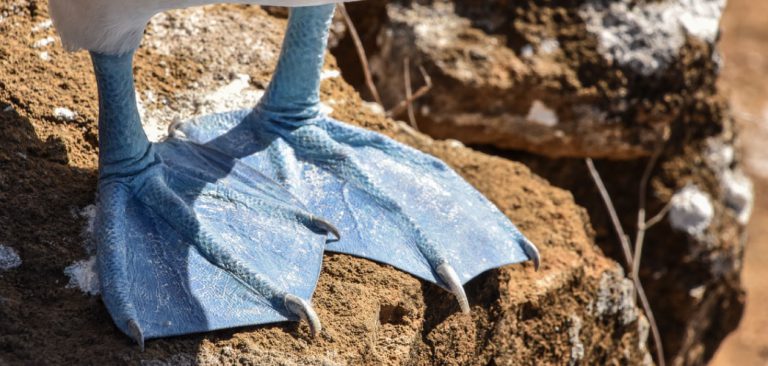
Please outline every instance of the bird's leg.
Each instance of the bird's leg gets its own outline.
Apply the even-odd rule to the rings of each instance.
[[[267,91],[259,106],[261,110],[276,115],[277,119],[284,121],[305,121],[319,115],[319,95],[320,79],[329,30],[335,5],[325,5],[292,9],[278,64]],[[294,132],[298,138],[307,144],[303,147],[316,157],[325,154],[335,161],[342,161],[343,171],[349,175],[348,179],[361,186],[373,196],[379,205],[394,213],[400,225],[413,233],[415,244],[441,282],[456,296],[463,312],[468,313],[470,308],[463,286],[453,267],[439,248],[404,211],[401,205],[381,190],[379,186],[361,166],[357,158],[348,153],[348,149],[337,143],[324,132],[314,129]]]
[[[254,110],[229,112],[191,121],[179,127],[180,131],[191,140],[211,146],[264,172],[295,195],[314,212],[320,214],[338,226],[343,237],[326,245],[327,250],[355,255],[387,263],[441,286],[455,295],[463,312],[469,312],[470,306],[463,285],[483,271],[531,259],[538,268],[539,254],[535,246],[518,231],[505,215],[443,162],[375,132],[351,126],[323,115],[319,107],[319,86],[333,5],[292,9],[278,65],[265,95]]]
[[[292,8],[278,63],[268,88],[258,107],[263,111],[278,115],[283,119],[296,120],[303,120],[313,118],[320,113],[319,98],[320,77],[322,70],[327,42],[335,5],[327,5]]]
[[[104,301],[117,326],[142,346],[145,338],[301,318],[308,322],[313,335],[320,331],[320,323],[309,301],[319,270],[327,233],[338,235],[338,231],[326,221],[310,213],[289,193],[263,175],[229,156],[195,143],[173,139],[155,144],[149,142],[142,128],[134,88],[131,53],[114,56],[91,53],[99,92],[99,203],[97,236],[99,269]]]
[[[137,106],[132,71],[133,52],[120,55],[105,55],[92,52],[91,55],[97,82],[99,97],[99,116],[98,120],[99,134],[99,171],[100,181],[114,177],[134,175],[144,170],[155,162],[155,156],[152,151],[152,145],[147,138],[142,126]]]

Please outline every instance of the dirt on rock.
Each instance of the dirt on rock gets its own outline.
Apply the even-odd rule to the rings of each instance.
[[[716,95],[715,85],[719,56],[714,49],[721,6],[719,0],[650,2],[629,0],[613,1],[591,0],[587,1],[495,0],[481,3],[458,0],[398,1],[374,1],[348,5],[369,55],[372,73],[384,105],[390,109],[405,99],[404,67],[409,64],[413,91],[426,84],[419,68],[423,68],[433,83],[430,92],[414,102],[415,118],[421,130],[436,138],[453,138],[469,144],[491,145],[504,149],[522,150],[549,157],[585,157],[617,159],[634,159],[651,155],[663,130],[671,125],[683,125],[702,134],[713,134],[709,119],[722,119],[724,103]],[[366,90],[351,38],[343,34],[335,51],[346,79],[361,90]],[[702,24],[699,33],[687,30],[687,23],[678,24],[678,18],[689,18]]]
[[[385,265],[344,255],[327,254],[313,301],[325,327],[320,337],[311,340],[306,324],[284,323],[150,341],[143,353],[116,329],[99,298],[85,293],[64,274],[67,267],[93,254],[87,239],[88,209],[94,200],[97,174],[97,95],[87,53],[65,53],[48,21],[46,2],[15,0],[0,5],[0,32],[5,40],[0,47],[0,243],[20,254],[22,265],[0,272],[0,364],[18,365],[127,364],[167,365],[200,364],[369,364],[373,365],[490,364],[650,364],[646,343],[649,326],[634,304],[631,285],[617,264],[603,255],[594,242],[586,211],[575,204],[571,194],[548,184],[523,165],[470,150],[457,143],[435,141],[385,117],[365,105],[353,89],[332,72],[323,84],[323,102],[335,118],[383,133],[443,159],[496,204],[541,250],[544,261],[539,273],[529,263],[490,271],[467,285],[473,315],[462,315],[450,294]],[[153,18],[134,67],[146,130],[157,139],[162,138],[163,128],[174,119],[255,102],[271,75],[285,23],[256,7],[217,6],[173,12]],[[335,61],[329,56],[327,69],[335,71]]]
[[[476,2],[460,0],[405,0],[348,5],[369,55],[373,75],[386,107],[406,99],[404,71],[408,63],[415,90],[427,82],[417,77],[422,66],[433,82],[429,93],[414,102],[415,125],[435,138],[453,138],[484,152],[519,161],[556,186],[572,192],[577,203],[587,209],[599,246],[611,257],[623,263],[624,255],[612,222],[583,159],[592,157],[606,185],[623,227],[634,240],[638,218],[641,179],[651,156],[661,144],[660,157],[652,172],[645,203],[649,217],[676,203],[682,192],[694,191],[705,206],[702,230],[682,227],[670,218],[649,229],[644,242],[640,275],[662,334],[667,361],[674,365],[696,365],[708,362],[727,334],[735,329],[741,317],[745,299],[740,277],[746,239],[746,226],[754,200],[749,179],[744,172],[745,158],[736,147],[739,135],[725,95],[717,88],[722,62],[717,44],[723,0],[677,1],[588,0],[567,2],[537,0]],[[338,46],[333,50],[348,81],[365,91],[348,32],[340,32]]]

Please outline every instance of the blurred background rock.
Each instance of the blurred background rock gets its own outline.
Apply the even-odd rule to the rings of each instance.
[[[408,67],[413,91],[431,83],[430,91],[413,102],[413,126],[435,137],[455,139],[482,151],[520,161],[556,185],[572,192],[578,204],[587,208],[601,249],[620,263],[624,258],[607,212],[582,160],[593,157],[615,204],[623,225],[632,236],[637,224],[639,185],[643,171],[665,133],[670,133],[650,181],[647,205],[650,216],[671,203],[669,219],[647,231],[640,274],[661,331],[668,363],[675,365],[699,365],[711,359],[726,336],[738,326],[745,304],[744,284],[750,286],[752,304],[742,330],[732,336],[718,360],[740,356],[766,362],[768,340],[762,335],[768,312],[759,305],[766,296],[759,265],[767,248],[759,232],[766,205],[761,195],[755,202],[752,183],[744,171],[763,176],[768,172],[768,153],[754,141],[766,142],[766,82],[768,78],[768,25],[760,14],[766,14],[768,5],[742,0],[724,0],[604,1],[493,0],[485,1],[377,1],[347,5],[368,55],[372,76],[385,109],[392,109],[407,97],[404,68]],[[349,34],[340,20],[337,46],[334,51],[345,78],[372,101]],[[743,281],[745,245],[749,236],[751,242]],[[763,178],[757,177],[757,193],[763,192]],[[410,117],[402,110],[395,116],[407,121]],[[746,229],[756,202],[755,219]],[[726,19],[719,28],[724,8]]]

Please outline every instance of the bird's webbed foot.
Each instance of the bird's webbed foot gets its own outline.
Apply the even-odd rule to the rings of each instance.
[[[320,323],[309,301],[319,274],[324,246],[329,233],[338,237],[338,231],[326,221],[310,214],[301,202],[273,181],[235,159],[196,144],[171,139],[150,148],[154,161],[141,171],[122,175],[117,167],[110,170],[113,174],[100,180],[98,220],[98,262],[104,300],[118,327],[141,345],[145,339],[255,324],[302,319],[308,322],[313,334],[320,331]]]
[[[240,159],[278,182],[297,197],[313,212],[334,222],[345,236],[339,240],[328,244],[327,249],[384,262],[439,285],[455,294],[463,311],[469,312],[469,303],[463,289],[464,284],[485,270],[532,259],[538,268],[539,254],[535,246],[523,236],[504,214],[442,161],[376,133],[333,120],[321,113],[319,89],[323,57],[333,6],[296,8],[292,11],[278,66],[263,98],[253,110],[236,111],[199,118],[176,126],[178,135]]]

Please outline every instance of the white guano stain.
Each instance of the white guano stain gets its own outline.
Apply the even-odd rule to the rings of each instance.
[[[340,77],[341,75],[340,71],[335,69],[326,69],[321,72],[321,77],[320,75],[321,80],[331,79]]]
[[[725,196],[726,206],[734,211],[738,222],[743,225],[747,224],[751,216],[754,202],[753,182],[740,170],[726,170],[721,177],[721,182]]]
[[[688,185],[673,195],[669,215],[669,220],[672,227],[677,230],[682,231],[695,236],[701,235],[709,226],[714,216],[714,208],[710,198],[707,194],[694,185]]]
[[[96,256],[92,256],[85,260],[78,261],[69,266],[64,269],[64,273],[69,277],[69,281],[66,287],[79,289],[84,293],[93,296],[100,294],[100,283],[97,268]]]
[[[73,121],[77,117],[77,113],[68,108],[64,107],[56,107],[55,109],[54,107],[53,115],[56,119],[64,121]]]
[[[552,127],[558,124],[559,119],[555,111],[547,106],[539,100],[535,100],[532,104],[530,109],[526,117],[526,120],[549,127]]]
[[[650,76],[667,68],[675,59],[686,40],[686,36],[692,36],[710,44],[715,41],[719,31],[719,23],[727,0],[672,0],[637,4],[630,0],[608,2],[601,0],[592,0],[580,7],[580,15],[584,18],[588,31],[596,35],[599,43],[599,50],[605,58],[622,66],[627,67],[645,76]]]
[[[51,19],[47,19],[34,25],[31,29],[31,32],[34,33],[46,30],[52,27],[53,23]]]
[[[540,53],[544,55],[549,55],[557,51],[560,47],[559,41],[554,38],[547,38],[542,40],[538,48]]]
[[[48,36],[33,43],[32,47],[35,48],[42,48],[50,45],[54,43],[55,42],[55,38],[51,36]]]
[[[12,248],[4,245],[0,245],[0,272],[9,270],[14,269],[21,266],[22,262],[21,258],[16,251]]]
[[[580,316],[574,314],[571,316],[570,321],[571,324],[568,330],[569,340],[570,345],[571,343],[571,352],[570,356],[569,365],[578,365],[580,361],[584,358],[585,352],[585,347],[580,338],[580,332],[583,325],[583,322]]]

